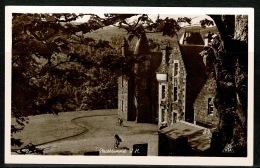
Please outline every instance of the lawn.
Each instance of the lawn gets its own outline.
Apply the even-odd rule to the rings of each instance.
[[[49,155],[82,155],[86,152],[91,151],[108,151],[113,148],[114,142],[114,135],[117,134],[121,137],[122,141],[116,153],[100,153],[100,155],[131,155],[131,151],[133,144],[148,143],[148,156],[154,156],[158,155],[158,144],[157,125],[151,124],[130,122],[124,121],[124,127],[116,125],[117,113],[117,109],[111,110],[99,110],[75,112],[71,112],[59,113],[59,115],[46,115],[30,116],[30,122],[23,131],[14,136],[23,140],[25,145],[30,142],[34,144],[40,144],[38,148],[52,147],[48,150],[44,150],[44,154]]]

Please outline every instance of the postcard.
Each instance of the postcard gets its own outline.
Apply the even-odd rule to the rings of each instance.
[[[120,7],[48,6],[6,6],[5,11],[5,158],[6,164],[82,164],[159,165],[187,165],[244,166],[253,164],[253,122],[254,48],[254,8],[193,8],[157,7]]]

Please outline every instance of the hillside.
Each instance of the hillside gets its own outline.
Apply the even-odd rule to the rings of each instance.
[[[127,37],[127,31],[123,29],[120,29],[116,27],[110,26],[108,26],[93,32],[85,34],[86,37],[94,38],[96,40],[102,39],[103,40],[111,41],[111,37],[116,37],[120,38]],[[210,31],[210,32],[217,33],[218,31],[216,27],[208,27],[204,29],[199,26],[192,26],[194,27],[190,27],[182,28],[178,33],[178,41],[185,30],[192,31],[199,31],[201,34],[203,36]],[[147,38],[149,39],[153,39],[156,41],[169,41],[172,43],[176,42],[176,37],[172,38],[168,36],[163,36],[161,32],[148,32],[147,34]]]

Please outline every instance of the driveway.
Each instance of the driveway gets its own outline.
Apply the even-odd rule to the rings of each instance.
[[[94,110],[92,111],[84,112],[85,115],[71,119],[71,123],[77,126],[76,128],[80,130],[75,134],[68,137],[63,138],[44,143],[36,147],[45,148],[50,147],[49,149],[44,151],[44,154],[49,155],[82,155],[86,152],[93,151],[100,151],[100,155],[121,155],[131,155],[131,150],[134,144],[148,143],[148,156],[158,156],[158,142],[157,125],[152,124],[129,122],[124,120],[124,127],[116,125],[117,114],[117,110]],[[114,143],[114,134],[118,134],[122,140],[122,142],[117,150],[113,149]]]

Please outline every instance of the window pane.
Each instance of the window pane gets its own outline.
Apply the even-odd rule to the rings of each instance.
[[[177,78],[175,76],[174,81],[174,86],[177,87]]]
[[[176,123],[177,121],[177,113],[173,112],[173,117],[172,115],[173,119],[173,123]]]
[[[177,101],[177,87],[174,87],[174,101]]]
[[[165,85],[162,85],[162,99],[166,98],[165,97]]]
[[[178,63],[174,63],[174,76],[177,76],[178,74]]]
[[[213,114],[213,105],[212,98],[208,98],[208,114]]]

